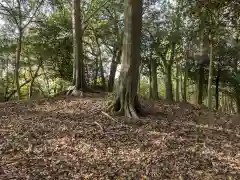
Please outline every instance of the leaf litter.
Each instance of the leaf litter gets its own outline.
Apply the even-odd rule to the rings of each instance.
[[[240,179],[240,142],[239,123],[235,123],[237,115],[231,116],[218,112],[210,112],[193,105],[180,103],[174,103],[170,104],[164,101],[154,102],[143,100],[144,105],[151,114],[141,119],[141,123],[131,123],[123,117],[114,117],[104,111],[105,98],[97,95],[82,98],[66,97],[56,98],[50,101],[44,100],[32,105],[22,102],[0,103],[0,179],[29,179],[33,180],[56,179],[141,179],[202,180],[208,179],[225,180]]]

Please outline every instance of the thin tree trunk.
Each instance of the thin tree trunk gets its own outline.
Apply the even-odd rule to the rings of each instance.
[[[240,96],[239,95],[236,98],[237,113],[240,114]],[[240,94],[240,93],[239,93]]]
[[[183,101],[186,102],[187,102],[187,88],[188,82],[187,84],[188,80],[188,72],[187,61],[185,65],[184,75],[184,79],[183,92]]]
[[[7,57],[7,64],[6,77],[6,85],[4,93],[4,100],[5,102],[7,97],[8,91],[9,77],[9,60]]]
[[[213,74],[213,49],[212,38],[210,35],[210,59],[209,68],[209,72],[208,87],[208,108],[211,109],[212,107],[212,80],[213,76],[212,78]]]
[[[198,86],[197,90],[198,90],[197,98],[197,102],[200,106],[202,104],[203,100],[203,95],[204,81],[204,67],[200,66],[198,77]]]
[[[73,70],[72,83],[73,87],[76,83],[76,48],[75,43],[76,45],[76,40],[77,39],[73,38],[73,51],[72,55],[73,61],[72,59],[73,63]],[[74,37],[76,36],[75,29],[75,13],[74,15],[75,11],[73,6],[72,15],[72,34],[73,32],[72,36]]]
[[[220,70],[218,67],[218,70],[216,80],[216,87],[215,96],[216,106],[216,110],[220,109],[219,108],[219,89],[220,75]]]
[[[158,90],[157,75],[157,65],[156,60],[153,59],[150,59],[150,68],[151,76],[150,80],[151,78],[150,85],[150,91],[151,99],[154,99],[155,100],[159,98],[158,95]],[[151,56],[149,57],[151,58]]]
[[[139,78],[140,56],[141,33],[142,25],[142,0],[125,0],[124,23],[124,33],[122,62],[118,86],[116,89],[116,97],[113,103],[110,107],[110,109],[118,114],[123,114],[128,117],[138,119],[138,115],[141,111],[140,105],[138,99],[137,91]]]
[[[166,69],[166,78],[165,82],[166,86],[166,99],[170,101],[173,101],[173,95],[172,80],[172,71],[171,66],[168,65]]]
[[[179,73],[180,69],[178,62],[177,61],[176,72],[176,101],[179,102],[180,100],[180,96],[179,87],[180,81],[179,83],[180,79],[179,81],[180,77],[180,71]]]
[[[100,57],[100,61],[99,64],[100,62],[99,66],[100,65],[99,69],[100,67],[101,78],[102,86],[105,92],[106,90],[106,81],[105,77],[104,72],[103,64],[101,56]]]
[[[99,68],[98,63],[98,57],[96,57],[96,61],[95,74],[93,82],[93,84],[96,88],[98,77]]]
[[[114,81],[115,83],[115,77],[117,69],[118,64],[121,62],[122,51],[121,47],[122,49],[122,44],[123,34],[122,32],[121,39],[121,45],[116,48],[113,53],[113,56],[111,64],[110,73],[108,83],[108,91],[111,92],[113,91]]]
[[[110,72],[108,82],[108,91],[111,92],[113,91],[114,81],[117,68],[117,64],[116,60],[117,56],[117,49],[116,47],[113,51],[113,55],[111,63]]]
[[[23,34],[21,29],[19,29],[19,34],[17,46],[16,55],[15,70],[15,84],[17,92],[17,99],[20,100],[21,96],[20,98],[21,93],[20,92],[19,77],[20,61],[21,54],[22,44],[22,40]]]

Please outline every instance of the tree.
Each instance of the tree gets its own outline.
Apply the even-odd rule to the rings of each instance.
[[[109,107],[111,111],[115,112],[116,114],[123,115],[123,114],[127,117],[131,118],[138,119],[141,112],[140,104],[138,100],[137,90],[139,77],[140,57],[141,34],[142,24],[142,0],[125,0],[124,23],[124,28],[122,56],[121,68],[119,80],[116,90],[116,96],[113,104]]]
[[[2,0],[2,2],[0,2],[0,15],[2,15],[6,17],[7,18],[9,22],[13,23],[17,30],[18,35],[17,40],[16,56],[15,63],[15,83],[17,95],[17,98],[20,99],[20,93],[19,74],[20,62],[22,47],[22,42],[24,35],[25,30],[33,20],[35,17],[44,1],[45,0],[37,0],[33,2],[29,1],[13,0]]]
[[[80,6],[81,2],[80,0],[73,0],[73,43],[73,47],[75,66],[75,90],[78,91],[84,91],[86,87],[85,74],[84,69],[84,65],[83,61],[84,57],[83,52],[83,32],[82,25],[81,10]]]

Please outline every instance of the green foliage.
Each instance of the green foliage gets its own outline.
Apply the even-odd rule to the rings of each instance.
[[[149,84],[147,80],[141,80],[140,82],[140,86],[139,93],[141,96],[146,97],[148,98],[150,94],[149,88]]]

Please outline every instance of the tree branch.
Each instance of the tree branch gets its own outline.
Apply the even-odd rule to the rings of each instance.
[[[110,1],[106,0],[103,4],[99,5],[99,7],[90,15],[88,15],[90,16],[86,18],[83,23],[83,31],[85,31],[88,26],[88,23],[91,18],[96,15],[98,11],[102,9],[104,6],[105,8],[105,5]]]
[[[14,20],[19,29],[20,26],[17,19],[13,13],[13,12],[10,7],[8,7],[4,6],[0,1],[0,7],[2,7],[4,12],[5,11],[9,14],[6,14],[2,12],[1,14],[8,16],[10,16],[13,20],[13,22]]]
[[[32,22],[32,21],[38,11],[42,4],[43,4],[44,0],[41,0],[37,6],[33,14],[30,18],[28,22],[21,28],[24,29]]]

